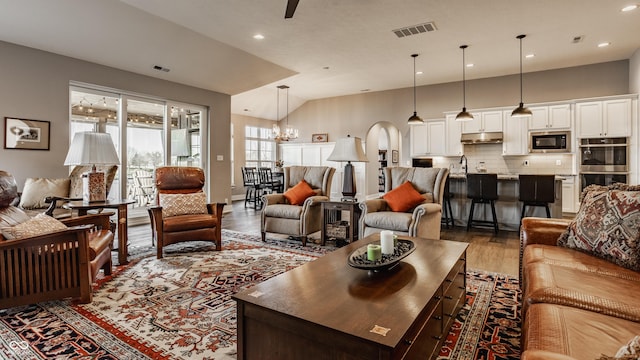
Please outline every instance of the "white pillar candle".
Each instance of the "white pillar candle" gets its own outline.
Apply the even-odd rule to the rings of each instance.
[[[392,231],[387,230],[383,230],[380,234],[380,238],[382,251],[383,254],[393,254],[394,252],[394,235]]]

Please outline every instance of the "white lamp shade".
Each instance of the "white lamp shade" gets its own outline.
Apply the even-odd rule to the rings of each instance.
[[[336,143],[334,147],[333,151],[327,159],[329,161],[340,161],[363,162],[369,162],[363,150],[362,143],[361,139],[357,137],[352,137],[348,137],[339,139]]]
[[[110,135],[106,133],[88,132],[77,132],[74,137],[63,165],[115,165],[119,164],[119,159]]]

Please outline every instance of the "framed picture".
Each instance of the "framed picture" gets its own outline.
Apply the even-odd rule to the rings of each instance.
[[[11,149],[38,150],[50,150],[50,122],[48,121],[33,120],[5,117],[5,134],[4,149]]]
[[[398,163],[399,161],[398,156],[399,158],[399,154],[398,150],[392,150],[392,163]]]
[[[328,134],[326,133],[322,133],[320,134],[313,134],[312,137],[312,141],[313,143],[324,142],[328,142]]]

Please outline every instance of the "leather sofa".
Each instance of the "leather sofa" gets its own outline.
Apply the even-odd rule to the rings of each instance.
[[[570,220],[539,218],[524,218],[522,222],[520,246],[520,281],[522,292],[522,359],[534,360],[543,359],[560,360],[581,359],[598,359],[603,355],[612,356],[624,345],[640,333],[640,273],[583,252],[555,245],[569,224]]]

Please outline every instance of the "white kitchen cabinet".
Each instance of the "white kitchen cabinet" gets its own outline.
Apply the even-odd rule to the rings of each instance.
[[[463,146],[461,142],[462,122],[455,120],[456,114],[450,114],[446,116],[445,125],[445,156],[461,156],[463,153]]]
[[[528,133],[527,129],[528,125],[526,120],[521,118],[513,118],[510,116],[511,110],[504,112],[503,139],[503,155],[507,156],[512,155],[528,155]]]
[[[528,126],[529,130],[537,131],[546,130],[566,129],[570,129],[571,125],[571,108],[569,103],[549,106],[531,107],[532,115],[528,121]]]
[[[576,104],[576,117],[578,125],[578,138],[584,138],[613,137],[627,137],[631,136],[631,99],[616,99],[611,100],[588,102]]]
[[[575,176],[567,176],[562,182],[562,213],[575,213],[577,209],[575,180]]]
[[[426,155],[444,155],[445,151],[445,120],[439,120],[437,121],[428,121],[423,124],[411,125],[410,136],[411,157]]]
[[[468,121],[463,122],[462,129],[462,133],[496,132],[502,131],[503,119],[503,111],[499,110],[493,111],[487,111],[472,113],[474,120]]]

